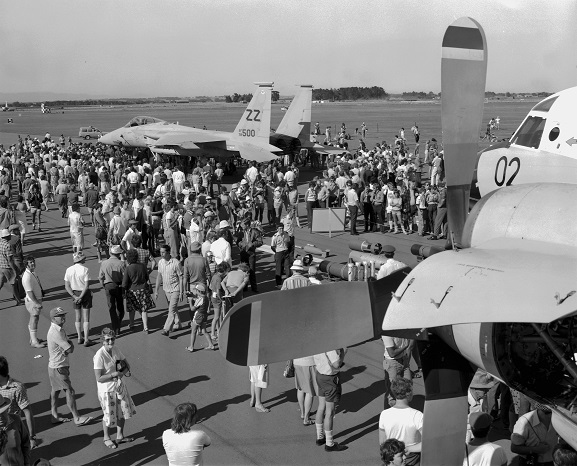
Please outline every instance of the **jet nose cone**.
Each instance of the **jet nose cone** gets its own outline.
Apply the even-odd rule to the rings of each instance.
[[[118,142],[118,137],[115,137],[115,132],[111,132],[106,134],[102,135],[98,138],[98,142],[108,145],[116,145],[120,142]]]

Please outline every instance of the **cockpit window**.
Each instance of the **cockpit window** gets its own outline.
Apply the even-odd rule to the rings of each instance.
[[[533,107],[532,111],[537,111],[548,112],[552,106],[555,101],[557,100],[558,96],[554,96],[554,97],[544,100],[540,102],[534,107]]]
[[[138,116],[133,118],[123,127],[127,128],[136,126],[140,126],[155,123],[160,123],[165,122],[162,120],[157,118],[145,116]]]
[[[518,145],[537,149],[539,146],[545,125],[546,119],[535,116],[529,116],[511,139],[511,143]]]

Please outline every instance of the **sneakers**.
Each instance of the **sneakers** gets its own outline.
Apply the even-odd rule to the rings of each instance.
[[[437,236],[433,235],[427,238],[429,240],[436,240],[438,239]]]
[[[330,452],[338,452],[346,450],[348,447],[338,444],[340,443],[334,442],[335,443],[331,446],[325,445],[325,451]]]
[[[322,437],[324,438],[318,439],[316,439],[316,445],[318,446],[322,446],[326,444],[326,438]]]

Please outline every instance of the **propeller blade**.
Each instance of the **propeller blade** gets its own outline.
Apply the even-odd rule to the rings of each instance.
[[[464,446],[467,423],[468,402],[467,400],[468,388],[473,378],[475,371],[467,360],[443,342],[439,340],[427,342],[418,342],[425,385],[426,398],[423,416],[422,449],[421,466],[452,466],[462,464],[465,454]]]
[[[483,29],[474,19],[463,17],[452,23],[448,28],[444,36],[442,46],[442,134],[447,187],[447,211],[449,227],[455,244],[460,246],[462,232],[469,209],[469,201],[470,187],[477,158],[479,135],[482,121],[487,65],[487,46]]]
[[[344,282],[261,294],[244,299],[228,312],[219,331],[219,350],[228,361],[238,365],[258,365],[318,354],[332,349],[346,347],[380,337],[382,320],[393,293],[411,269],[406,268],[380,280],[369,282]]]

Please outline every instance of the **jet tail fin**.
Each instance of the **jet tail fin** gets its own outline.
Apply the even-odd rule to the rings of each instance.
[[[256,83],[257,87],[255,93],[236,127],[234,133],[235,137],[240,138],[247,142],[258,140],[269,142],[271,119],[271,99],[273,82],[261,82]]]
[[[298,90],[276,131],[277,134],[297,138],[302,134],[306,139],[309,139],[311,123],[312,91],[313,85],[300,85]]]

